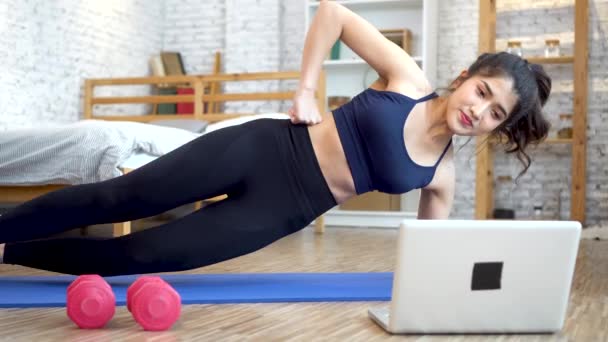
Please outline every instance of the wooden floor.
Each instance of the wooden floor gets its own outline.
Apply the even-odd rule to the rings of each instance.
[[[125,307],[118,308],[115,317],[104,330],[79,330],[67,318],[64,309],[0,309],[0,339],[32,341],[56,340],[77,341],[304,341],[374,341],[395,340],[430,341],[608,341],[608,241],[582,240],[567,317],[563,331],[554,335],[457,335],[425,336],[419,335],[391,336],[374,324],[366,315],[369,307],[384,306],[387,302],[367,302],[292,304],[190,305],[183,307],[181,320],[170,330],[165,332],[144,332],[135,324]],[[198,273],[237,272],[378,272],[393,271],[397,232],[393,230],[342,229],[329,227],[324,235],[316,235],[308,228],[253,254],[198,270]],[[44,275],[49,273],[8,265],[0,265],[0,275]]]

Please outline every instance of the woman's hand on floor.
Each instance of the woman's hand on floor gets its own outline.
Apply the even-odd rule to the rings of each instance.
[[[290,117],[292,123],[296,124],[303,123],[309,125],[319,124],[322,120],[322,117],[318,109],[316,100],[314,96],[314,90],[307,88],[297,90],[293,100],[293,106],[288,110],[288,114]]]

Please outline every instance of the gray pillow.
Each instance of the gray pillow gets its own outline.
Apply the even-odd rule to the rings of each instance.
[[[163,120],[155,120],[148,122],[151,124],[168,127],[183,129],[191,132],[198,133],[203,133],[209,124],[209,122],[204,120],[184,119],[165,119]]]

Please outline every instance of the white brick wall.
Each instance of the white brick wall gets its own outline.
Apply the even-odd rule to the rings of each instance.
[[[55,1],[35,0],[5,1],[0,4],[0,64],[2,69],[0,87],[0,131],[20,127],[56,125],[80,120],[82,112],[82,93],[83,79],[87,77],[112,77],[144,75],[148,73],[148,57],[161,48],[162,2],[158,0],[96,1],[59,0]],[[141,87],[130,91],[138,93],[147,91]],[[110,93],[115,90],[102,89],[102,93]],[[126,106],[121,106],[116,112],[124,111]]]
[[[279,25],[280,11],[279,0],[226,0],[227,23],[226,34],[226,71],[239,73],[273,71],[279,70],[280,62],[280,34]],[[253,82],[229,82],[225,88],[226,92],[277,91],[279,82],[273,81],[255,81]],[[226,105],[226,112],[271,112],[276,110],[276,101],[253,102],[231,102]]]
[[[305,30],[304,32],[305,22],[304,1],[300,0],[285,0],[280,2],[282,16],[280,16],[281,23],[280,44],[280,66],[279,70],[286,71],[296,71],[300,69],[301,65],[302,52],[305,38]],[[281,89],[297,89],[297,81],[286,80],[281,83]],[[285,111],[291,106],[291,101],[286,101],[277,109],[280,111]]]
[[[304,1],[300,0],[285,0],[280,2],[282,16],[280,17],[281,23],[281,70],[289,71],[292,70],[299,70],[300,67],[305,35],[304,29],[305,25]]]
[[[177,51],[181,53],[185,66],[186,72],[190,74],[212,72],[214,63],[214,55],[216,51],[224,53],[226,37],[226,8],[224,0],[208,0],[204,1],[196,0],[164,0],[165,3],[163,41],[162,49],[166,51]]]

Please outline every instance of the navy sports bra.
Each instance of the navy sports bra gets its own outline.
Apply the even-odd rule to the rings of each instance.
[[[404,143],[403,131],[405,122],[409,114],[416,103],[423,102],[438,96],[435,92],[417,100],[396,92],[388,91],[381,91],[369,88],[355,96],[352,100],[333,111],[336,126],[354,182],[356,193],[360,194],[375,190],[386,193],[397,194],[405,193],[413,189],[422,188],[430,183],[435,173],[437,166],[449,148],[451,141],[445,148],[438,161],[432,166],[423,166],[415,163],[409,156]]]

